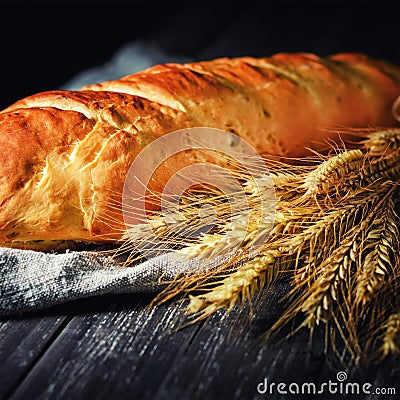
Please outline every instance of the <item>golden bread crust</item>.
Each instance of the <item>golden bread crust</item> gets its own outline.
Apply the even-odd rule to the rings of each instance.
[[[305,155],[305,147],[323,148],[336,126],[355,127],[394,125],[390,107],[400,92],[400,68],[356,54],[340,54],[323,59],[311,54],[278,54],[269,58],[225,58],[198,63],[159,65],[121,79],[88,86],[78,91],[50,91],[33,95],[19,101],[0,113],[0,244],[42,240],[46,241],[69,240],[94,242],[119,239],[124,228],[121,210],[121,194],[128,169],[139,152],[156,138],[176,130],[189,127],[212,127],[235,132],[262,153],[276,156],[297,157]],[[152,184],[153,191],[163,187],[170,175],[162,170]],[[177,168],[197,157],[191,152],[172,161]]]

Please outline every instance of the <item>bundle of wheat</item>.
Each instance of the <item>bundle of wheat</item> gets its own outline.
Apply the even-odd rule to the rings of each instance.
[[[398,217],[396,213],[396,203],[400,173],[400,129],[388,129],[381,131],[360,131],[365,138],[356,149],[336,148],[327,156],[316,155],[313,159],[307,159],[303,166],[297,166],[268,162],[268,166],[276,191],[276,210],[274,226],[257,254],[250,254],[256,231],[264,228],[260,214],[260,194],[252,178],[243,170],[236,171],[237,177],[241,180],[251,214],[248,225],[240,226],[239,219],[229,220],[230,205],[219,191],[204,187],[184,194],[179,211],[183,217],[176,225],[165,221],[166,215],[156,211],[149,220],[158,237],[176,250],[183,260],[198,259],[206,261],[229,251],[230,243],[235,236],[235,230],[244,235],[239,249],[212,268],[194,271],[166,284],[166,289],[156,297],[156,304],[181,294],[189,295],[190,299],[187,310],[193,321],[205,318],[221,308],[231,310],[233,306],[254,299],[255,293],[281,279],[290,279],[292,286],[289,302],[285,313],[269,331],[274,333],[289,322],[302,317],[296,329],[309,327],[311,335],[316,324],[324,323],[331,339],[326,343],[334,348],[336,337],[345,340],[353,359],[377,360],[400,352],[400,269]],[[195,225],[196,211],[206,202],[214,206],[216,221],[211,231],[195,236],[182,235],[182,220],[187,228]],[[145,240],[139,225],[129,230],[128,243],[120,251],[135,252],[133,243]]]

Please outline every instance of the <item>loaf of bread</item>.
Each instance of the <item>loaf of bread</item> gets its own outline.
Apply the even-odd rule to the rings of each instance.
[[[390,126],[395,123],[390,108],[400,92],[400,67],[356,54],[340,54],[324,58],[309,54],[279,54],[268,58],[224,58],[204,62],[160,65],[118,80],[92,85],[77,91],[52,91],[36,94],[17,102],[0,113],[0,245],[22,247],[42,241],[45,248],[58,241],[101,242],[120,239],[124,228],[120,202],[126,175],[131,164],[140,151],[156,138],[179,129],[191,127],[213,127],[233,132],[243,138],[262,154],[290,157],[305,156],[307,146],[319,150],[326,145],[326,139],[335,136],[334,127]],[[154,181],[154,190],[160,190],[168,178],[161,173]]]

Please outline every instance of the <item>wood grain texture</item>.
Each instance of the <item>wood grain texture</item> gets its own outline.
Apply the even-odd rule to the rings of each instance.
[[[45,319],[38,317],[30,319],[13,319],[0,322],[0,399],[5,398],[13,391],[15,387],[28,371],[42,355],[46,351],[47,347],[63,328],[67,318],[63,316],[52,316]]]
[[[151,296],[105,296],[86,300],[55,308],[54,313],[66,312],[70,319],[60,334],[54,337],[34,366],[25,365],[25,378],[8,399],[219,399],[253,399],[264,398],[257,393],[257,384],[267,377],[270,382],[313,382],[317,384],[336,379],[336,373],[344,369],[349,375],[348,381],[371,382],[375,386],[395,386],[398,370],[391,365],[376,367],[366,371],[354,368],[347,370],[338,364],[330,364],[325,358],[323,350],[323,330],[317,331],[312,348],[307,347],[308,333],[304,331],[290,339],[265,343],[260,340],[260,335],[280,314],[282,306],[277,301],[288,290],[284,284],[276,286],[250,320],[246,311],[235,310],[230,316],[220,311],[209,320],[175,331],[183,322],[181,312],[183,306],[172,303],[152,310],[146,307]],[[37,344],[33,336],[23,349],[26,353],[36,348]],[[56,318],[50,314],[42,321],[47,321]],[[13,370],[15,366],[8,364],[8,369]]]
[[[319,385],[330,380],[335,381],[338,371],[347,371],[349,382],[369,382],[376,387],[396,387],[399,367],[392,363],[366,368],[345,368],[336,361],[326,359],[323,350],[324,333],[321,329],[315,332],[312,348],[308,346],[309,335],[306,330],[286,340],[283,334],[269,342],[262,341],[260,336],[282,311],[283,304],[279,301],[289,288],[284,284],[279,284],[269,292],[264,303],[249,320],[246,308],[242,313],[237,309],[229,315],[219,311],[209,320],[178,329],[184,322],[182,316],[183,304],[171,303],[152,309],[146,307],[152,296],[129,295],[97,297],[55,307],[39,320],[32,319],[4,322],[0,332],[8,331],[8,336],[2,335],[2,348],[7,345],[8,353],[2,352],[0,377],[2,382],[7,381],[8,388],[0,398],[5,400],[32,399],[229,399],[237,400],[266,398],[257,393],[257,384],[267,378],[269,382],[312,382]],[[52,322],[54,328],[44,337],[40,332]],[[30,330],[34,320],[39,324],[27,340],[26,335]],[[12,383],[8,382],[18,372]],[[12,387],[11,396],[6,395]]]

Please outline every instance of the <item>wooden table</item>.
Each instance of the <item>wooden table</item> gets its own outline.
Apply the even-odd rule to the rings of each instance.
[[[318,386],[330,380],[336,382],[337,373],[344,370],[348,376],[346,382],[371,383],[374,388],[396,388],[397,396],[400,392],[399,367],[395,362],[363,369],[345,367],[337,363],[330,363],[324,356],[323,329],[316,331],[311,348],[308,344],[309,335],[306,329],[290,339],[283,340],[283,334],[270,342],[263,341],[262,334],[282,311],[282,304],[278,300],[288,289],[283,283],[272,288],[262,305],[249,321],[248,310],[235,310],[230,314],[219,312],[207,320],[183,328],[183,312],[185,303],[173,302],[154,308],[146,307],[151,299],[150,295],[131,295],[105,296],[74,302],[43,311],[12,318],[3,318],[0,323],[0,399],[238,399],[259,399],[268,397],[257,392],[257,386],[267,378],[269,382],[302,383],[311,382]],[[357,398],[379,398],[372,395]]]
[[[287,290],[286,284],[279,284],[269,293],[265,301],[249,321],[247,312],[236,309],[229,315],[219,312],[209,319],[177,330],[182,324],[183,304],[172,302],[151,310],[147,306],[152,297],[148,295],[127,295],[95,297],[20,316],[0,318],[0,399],[234,399],[289,398],[275,392],[275,396],[257,393],[257,385],[266,378],[271,382],[312,382],[318,385],[336,379],[337,372],[344,371],[348,374],[347,381],[370,382],[375,387],[395,387],[400,396],[399,367],[397,363],[387,363],[362,370],[329,362],[324,355],[324,333],[322,328],[315,333],[312,348],[308,346],[309,336],[305,329],[289,339],[278,338],[270,343],[260,342],[260,336],[281,312],[282,304],[278,301]],[[270,4],[246,6],[222,2],[217,5],[172,5],[164,17],[158,16],[157,23],[146,37],[158,42],[168,51],[199,59],[205,59],[225,55],[266,55],[280,51],[309,51],[324,54],[355,49],[399,62],[399,36],[398,21],[398,6],[375,7],[377,3],[364,8],[359,3],[347,6],[345,1],[325,11],[321,5],[296,3]],[[88,42],[81,39],[85,32],[96,31],[100,17],[119,23],[111,26],[107,33],[113,40],[121,30],[126,34],[130,28],[135,36],[132,17],[122,4],[121,9],[112,8],[108,11],[94,6],[80,12],[80,21],[85,21],[85,29],[79,30],[79,23],[67,32],[60,30],[58,40],[75,40],[79,58]],[[135,8],[136,18],[154,20],[149,11],[154,4]],[[27,53],[34,39],[27,26],[24,38]],[[45,14],[37,13],[34,21],[38,27],[45,22],[39,20]],[[54,9],[54,18],[62,18],[62,10]],[[7,63],[10,72],[19,66]],[[3,18],[4,26],[12,23]],[[33,65],[37,60],[31,58],[29,62]]]

